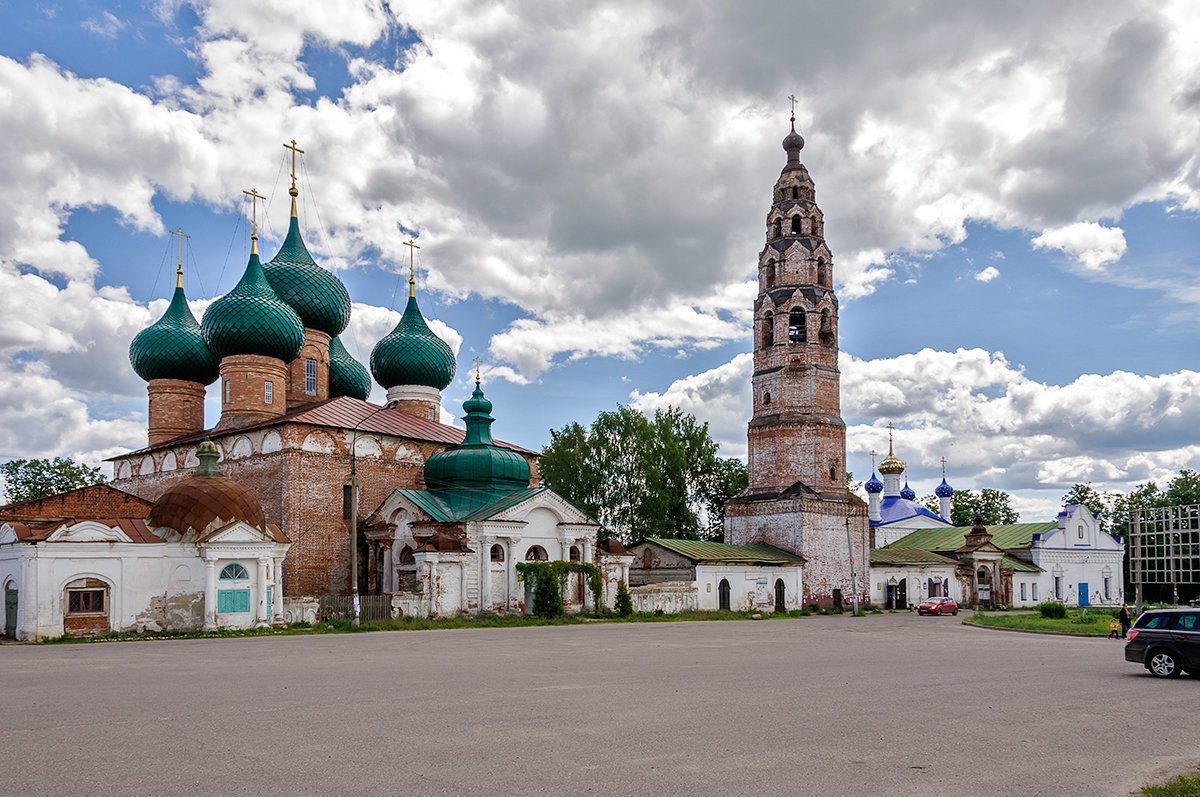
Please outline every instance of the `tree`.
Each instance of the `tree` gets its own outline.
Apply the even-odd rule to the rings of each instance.
[[[975,514],[981,514],[984,525],[1001,525],[1015,523],[1019,520],[1019,513],[1011,507],[1009,495],[1002,491],[984,488],[977,493],[967,490],[956,490],[952,496],[951,523],[956,526],[973,526],[975,522]]]
[[[16,459],[0,464],[0,475],[5,483],[6,502],[18,503],[64,492],[89,485],[104,483],[106,479],[98,467],[92,467],[67,458],[57,457],[53,459]]]
[[[1085,506],[1099,517],[1101,531],[1109,532],[1111,524],[1111,514],[1115,498],[1112,494],[1104,493],[1097,490],[1089,482],[1085,484],[1074,484],[1062,500],[1064,505],[1079,504]]]
[[[709,437],[707,424],[701,424],[691,415],[673,407],[658,411],[651,417],[621,405],[614,411],[601,412],[589,430],[576,422],[551,432],[551,443],[545,448],[539,468],[545,484],[572,502],[627,542],[643,536],[678,537],[695,539],[716,534],[723,520],[723,501],[745,488],[744,467],[716,457],[718,445]]]

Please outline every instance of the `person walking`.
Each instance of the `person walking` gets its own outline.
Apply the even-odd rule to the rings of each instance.
[[[1117,618],[1114,616],[1110,622],[1110,632],[1107,638],[1118,638],[1120,631],[1120,624]]]
[[[1127,603],[1123,603],[1123,605],[1118,616],[1121,628],[1120,638],[1125,639],[1131,623],[1131,613]]]

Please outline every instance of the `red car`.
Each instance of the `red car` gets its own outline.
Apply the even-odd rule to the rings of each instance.
[[[957,615],[958,611],[958,604],[954,599],[947,597],[935,597],[927,600],[919,604],[917,608],[918,614],[923,615],[927,614],[940,615],[947,612],[953,615]]]

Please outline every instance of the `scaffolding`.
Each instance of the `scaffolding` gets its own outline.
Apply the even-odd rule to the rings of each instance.
[[[1143,609],[1143,585],[1171,585],[1174,604],[1179,605],[1179,586],[1200,585],[1200,504],[1190,504],[1161,507],[1151,507],[1132,510],[1129,515],[1129,530],[1130,544],[1128,548],[1131,580],[1135,588],[1136,606],[1138,613]]]

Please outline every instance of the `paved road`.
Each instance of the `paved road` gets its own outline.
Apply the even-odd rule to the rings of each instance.
[[[956,619],[881,615],[769,621],[612,625],[0,648],[0,792],[8,794],[160,794],[501,793],[901,795],[1126,795],[1146,782],[1200,766],[1200,678],[1161,682],[1124,660],[1118,642],[992,632],[964,627]]]

